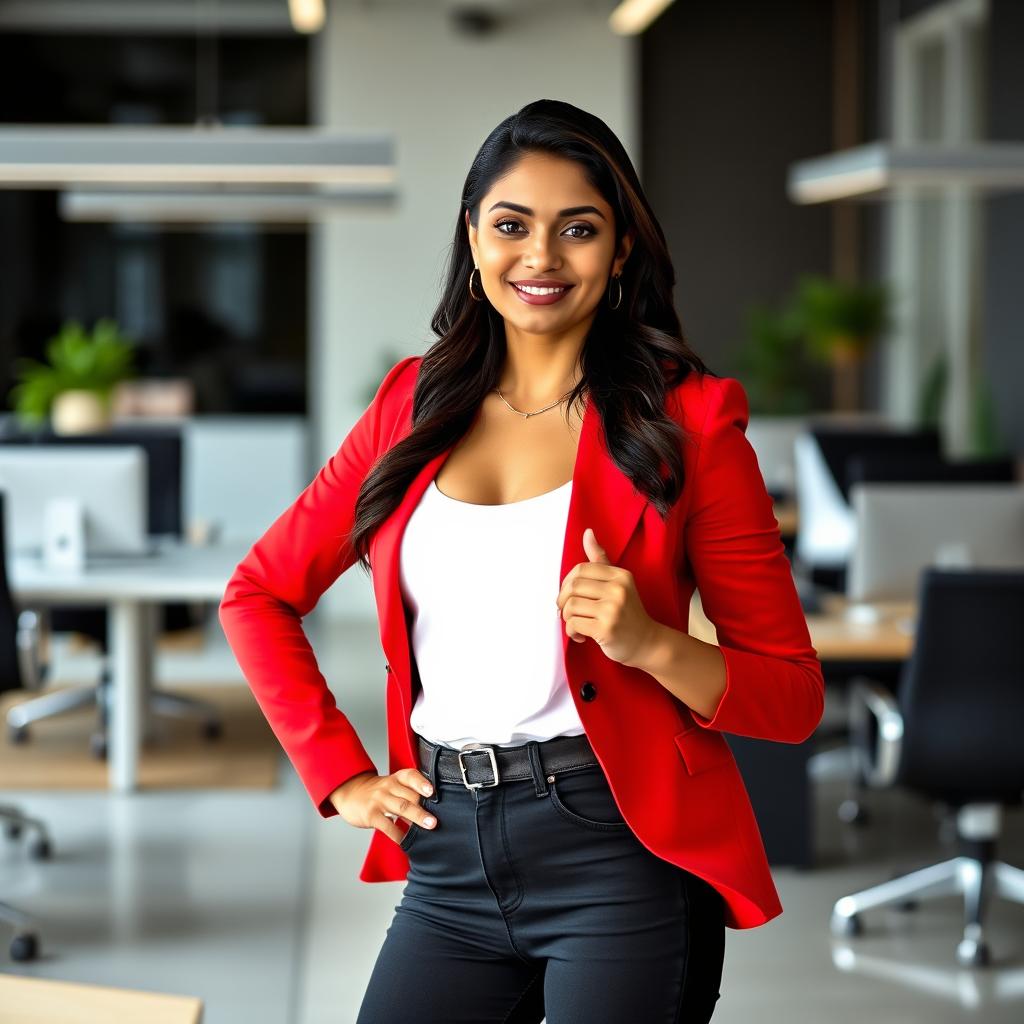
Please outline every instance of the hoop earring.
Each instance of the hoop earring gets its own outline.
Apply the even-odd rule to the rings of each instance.
[[[473,286],[473,275],[478,272],[479,267],[474,267],[469,276],[468,287],[469,293],[472,299],[476,301],[482,301],[484,295],[478,296],[474,293]],[[481,285],[482,287],[482,280]]]
[[[617,275],[612,278],[618,285],[618,296],[616,301],[613,305],[610,298],[611,287],[609,282],[608,294],[609,296],[609,308],[614,309],[618,309],[621,303],[623,291],[620,279],[621,275]]]

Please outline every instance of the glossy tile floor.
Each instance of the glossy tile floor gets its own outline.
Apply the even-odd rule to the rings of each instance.
[[[196,995],[206,1002],[205,1024],[345,1024],[354,1020],[362,992],[402,888],[401,883],[367,884],[356,879],[370,834],[336,819],[320,820],[287,762],[282,760],[282,785],[274,792],[175,792],[128,795],[0,791],[0,802],[14,802],[48,822],[56,850],[52,862],[29,861],[21,843],[0,842],[0,897],[37,917],[43,956],[33,964],[15,964],[7,958],[8,928],[0,925],[0,969],[14,973]],[[929,806],[904,793],[871,794],[873,819],[864,830],[839,825],[835,813],[842,783],[824,781],[817,786],[819,868],[811,872],[775,869],[785,913],[761,929],[727,932],[726,963],[715,1024],[864,1024],[941,1024],[965,1021],[1017,1022],[1024,1019],[1024,907],[999,902],[992,904],[988,933],[996,963],[988,970],[961,970],[954,960],[961,906],[953,896],[922,904],[914,915],[878,912],[867,915],[865,934],[851,942],[830,938],[827,923],[834,899],[949,855]],[[375,624],[325,630],[312,617],[307,622],[321,666],[379,766],[385,766],[383,670]],[[163,655],[157,671],[161,686],[191,679],[239,679],[233,659],[211,621],[210,642],[202,655]],[[1002,859],[1024,866],[1024,812],[1017,810],[1006,815]],[[57,658],[58,680],[88,681],[94,668],[88,656]]]

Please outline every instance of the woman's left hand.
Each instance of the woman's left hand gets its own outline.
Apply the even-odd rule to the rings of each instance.
[[[647,613],[637,592],[633,575],[626,569],[611,565],[589,526],[583,533],[583,547],[590,561],[578,563],[564,578],[556,603],[570,639],[583,643],[587,637],[594,639],[611,660],[627,666],[639,663],[655,639],[659,625]]]

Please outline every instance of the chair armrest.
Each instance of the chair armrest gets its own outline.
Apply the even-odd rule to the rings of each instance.
[[[876,682],[864,679],[855,679],[851,687],[849,712],[851,735],[864,781],[873,788],[889,787],[895,782],[901,754],[904,722],[895,697],[887,688]]]
[[[42,661],[40,653],[40,640],[42,632],[42,621],[45,614],[29,607],[19,612],[16,629],[16,640],[19,671],[22,689],[35,691],[40,689],[47,673],[48,665]]]

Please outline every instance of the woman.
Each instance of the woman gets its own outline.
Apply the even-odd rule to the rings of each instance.
[[[362,880],[408,880],[362,1000],[359,1023],[484,1021],[697,1022],[710,1020],[720,991],[725,927],[753,928],[782,913],[747,794],[722,731],[797,744],[811,735],[823,712],[823,682],[756,457],[744,435],[749,408],[739,382],[712,374],[686,344],[672,302],[673,270],[664,237],[622,144],[600,119],[567,103],[540,99],[505,120],[485,139],[466,177],[443,297],[431,324],[439,338],[423,356],[399,360],[335,455],[237,566],[220,607],[221,622],[256,697],[321,815],[373,830]],[[356,561],[372,571],[387,669],[389,773],[381,776],[325,684],[300,623],[325,589]],[[688,636],[686,617],[695,585],[717,633],[718,647]]]

